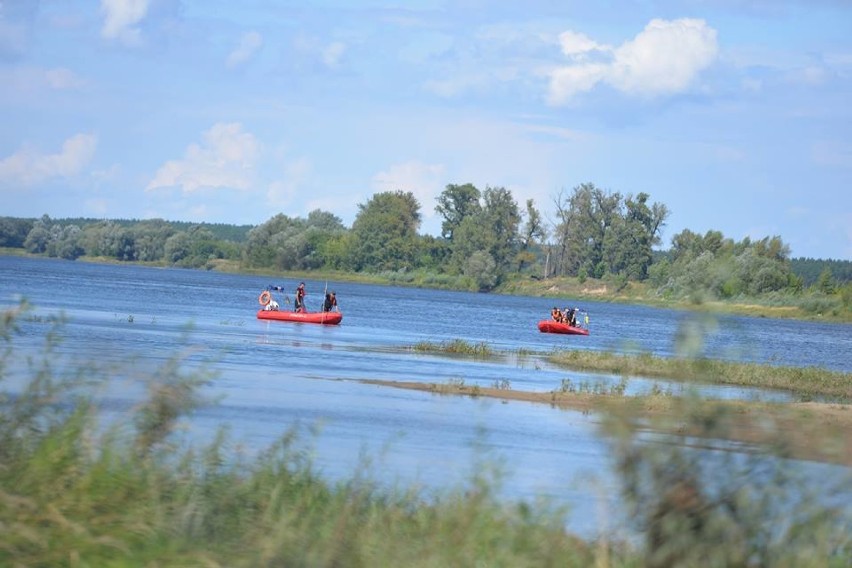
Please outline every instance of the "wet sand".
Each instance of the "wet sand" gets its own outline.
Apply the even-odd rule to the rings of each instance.
[[[759,445],[782,443],[790,457],[852,466],[852,405],[817,403],[774,403],[735,401],[701,401],[699,409],[693,408],[692,412],[708,413],[718,409],[727,416],[725,433],[714,432],[713,437]],[[703,437],[706,433],[687,427],[682,418],[687,403],[677,397],[665,396],[632,397],[564,392],[533,392],[464,385],[380,380],[365,380],[369,384],[428,392],[438,395],[480,397],[545,404],[555,407],[598,415],[602,423],[607,416],[618,416],[631,420],[641,420],[644,428],[672,434]]]

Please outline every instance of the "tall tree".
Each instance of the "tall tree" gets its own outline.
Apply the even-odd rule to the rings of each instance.
[[[652,247],[660,242],[659,234],[669,212],[665,205],[655,203],[650,208],[647,203],[649,195],[643,192],[634,197],[629,195],[624,201],[625,212],[623,218],[616,218],[606,233],[603,253],[608,271],[612,274],[622,274],[633,279],[642,280],[646,278],[652,261]]]
[[[565,265],[560,269],[565,273],[575,275],[579,273],[581,269],[592,275],[599,277],[608,270],[604,258],[604,243],[607,232],[617,221],[620,215],[621,197],[620,193],[611,193],[598,188],[593,183],[586,183],[576,186],[568,199],[561,199],[558,203],[560,214],[560,224],[555,229],[561,241],[560,246],[562,254],[560,261]]]
[[[412,192],[396,191],[375,194],[367,203],[358,205],[359,211],[353,224],[351,248],[352,264],[355,269],[371,271],[409,269],[415,266],[418,236],[417,232],[421,219],[419,203]]]
[[[474,253],[482,253],[475,256],[476,270],[479,282],[490,287],[497,283],[510,268],[518,250],[519,238],[520,211],[510,191],[502,187],[488,188],[482,193],[482,203],[478,213],[465,217],[455,231],[452,243],[452,255],[450,261],[451,268],[458,273],[468,273],[472,270],[467,266],[474,261]],[[493,270],[494,274],[484,278],[482,270]]]
[[[525,265],[530,264],[535,261],[535,255],[530,251],[531,247],[538,243],[545,241],[547,237],[547,231],[540,213],[535,207],[533,198],[526,201],[525,222],[520,237],[520,250],[518,256],[518,271],[522,272]]]
[[[443,217],[442,228],[442,237],[452,241],[455,231],[466,217],[477,214],[481,209],[479,201],[481,195],[479,190],[471,183],[460,185],[448,184],[445,189],[437,198],[438,204],[434,209]]]

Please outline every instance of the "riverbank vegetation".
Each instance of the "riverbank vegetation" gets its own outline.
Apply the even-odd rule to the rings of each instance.
[[[560,350],[548,355],[547,359],[554,364],[574,370],[606,373],[629,377],[665,378],[687,383],[702,384],[718,384],[781,390],[794,394],[801,400],[806,401],[815,398],[828,398],[834,401],[847,404],[852,402],[852,374],[815,367],[789,367],[688,357],[666,358],[650,354],[626,355],[616,353],[579,350]]]
[[[316,209],[305,218],[277,214],[258,226],[142,220],[52,219],[46,215],[38,219],[0,218],[0,248],[59,258],[105,260],[301,277],[334,274],[338,280],[363,279],[373,282],[447,289],[540,295],[562,298],[636,302],[693,308],[700,307],[758,315],[852,321],[852,261],[791,258],[789,248],[778,235],[737,241],[711,229],[702,235],[685,229],[663,244],[662,233],[670,213],[665,204],[652,202],[646,193],[622,195],[585,183],[553,196],[552,210],[543,214],[531,199],[520,207],[509,190],[501,187],[478,188],[470,184],[448,184],[434,207],[442,220],[441,236],[419,235],[422,205],[410,191],[379,192],[362,204],[350,228],[332,213]]]
[[[501,352],[492,348],[484,342],[474,344],[461,339],[455,339],[437,343],[424,341],[414,344],[410,349],[415,352],[432,354],[463,355],[478,357],[525,359],[536,357],[562,368],[578,371],[616,375],[626,379],[637,377],[667,379],[684,384],[702,385],[715,384],[784,391],[790,393],[803,402],[818,399],[843,404],[852,404],[852,374],[818,367],[792,367],[711,359],[690,354],[674,357],[660,357],[650,353],[628,354],[577,349],[556,349],[550,352]]]
[[[189,438],[181,424],[212,402],[204,399],[204,387],[216,377],[215,369],[187,369],[179,354],[141,379],[149,395],[126,411],[111,403],[111,412],[125,413],[118,419],[103,416],[99,396],[112,378],[106,369],[67,367],[52,347],[62,336],[62,322],[37,322],[49,326],[41,358],[18,352],[15,343],[27,306],[2,313],[0,334],[0,564],[12,566],[458,566],[491,565],[497,566],[846,565],[852,560],[849,511],[833,491],[834,479],[821,475],[818,487],[787,458],[786,432],[767,414],[761,425],[776,436],[745,453],[724,451],[722,446],[699,448],[691,438],[696,432],[707,440],[722,440],[734,414],[697,401],[686,401],[671,417],[681,428],[671,428],[668,443],[646,444],[647,416],[636,409],[605,414],[602,434],[610,446],[627,519],[638,540],[621,536],[604,519],[600,536],[588,541],[566,532],[566,510],[539,500],[513,503],[499,497],[501,470],[484,457],[466,483],[427,495],[416,487],[385,488],[372,479],[368,461],[341,482],[329,483],[312,464],[304,430],[283,427],[279,441],[258,451],[241,450],[222,430],[209,443]],[[494,388],[505,396],[511,389]]]

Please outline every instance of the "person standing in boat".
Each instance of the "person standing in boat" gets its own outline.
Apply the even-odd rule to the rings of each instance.
[[[322,311],[325,312],[338,311],[338,306],[335,291],[330,291],[332,292],[326,293],[325,299],[323,303]]]
[[[301,282],[298,286],[295,293],[295,297],[294,308],[296,312],[305,312],[304,299],[306,294],[304,282]]]

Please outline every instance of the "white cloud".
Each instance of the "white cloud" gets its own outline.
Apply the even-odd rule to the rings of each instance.
[[[569,31],[560,35],[560,43],[563,53],[571,58],[571,64],[551,70],[548,100],[553,105],[564,104],[578,93],[590,91],[598,84],[604,82],[627,94],[650,96],[673,94],[684,91],[692,84],[698,74],[715,60],[718,54],[717,33],[702,20],[685,18],[671,21],[654,19],[633,39],[616,48],[597,43],[582,34]],[[586,56],[594,51],[600,57],[606,56],[607,61],[585,62]]]
[[[150,0],[101,0],[101,10],[104,15],[104,22],[101,33],[104,38],[118,40],[127,45],[137,45],[141,40],[141,33],[137,26],[146,16]]]
[[[425,164],[415,160],[392,165],[386,170],[373,175],[372,186],[376,192],[390,192],[400,190],[412,193],[417,199],[421,206],[421,214],[425,219],[434,216],[435,199],[444,189],[445,168],[441,164]]]
[[[558,68],[551,72],[550,90],[548,100],[551,104],[558,105],[564,103],[576,94],[588,91],[605,78],[610,71],[608,66],[600,64],[582,64]]]
[[[229,68],[235,68],[247,62],[263,46],[263,38],[259,32],[251,31],[243,35],[239,44],[229,55],[226,60],[226,66]]]
[[[217,123],[203,134],[203,142],[199,144],[192,144],[186,149],[183,159],[169,161],[159,168],[154,178],[146,187],[146,191],[159,188],[179,186],[188,194],[202,188],[225,188],[243,190],[248,190],[251,186],[255,168],[255,162],[260,153],[260,144],[251,133],[243,132],[240,123]]]
[[[35,149],[26,147],[6,158],[0,160],[0,178],[4,183],[17,184],[25,186],[31,186],[52,178],[68,178],[78,175],[93,157],[97,146],[97,136],[89,134],[78,134],[64,141],[61,151],[55,154],[42,154]]]
[[[569,30],[559,35],[559,42],[564,55],[574,58],[583,58],[593,51],[609,51],[611,48],[605,45],[599,44],[582,33],[574,32]]]
[[[631,93],[656,94],[669,94],[679,92],[687,87],[699,72],[711,64],[718,52],[715,30],[707,26],[703,20],[685,19],[670,21],[655,19],[632,41],[624,44],[616,50],[612,73],[608,79],[616,88]]]

